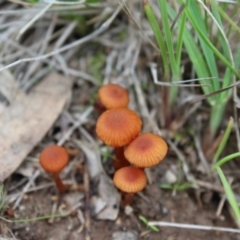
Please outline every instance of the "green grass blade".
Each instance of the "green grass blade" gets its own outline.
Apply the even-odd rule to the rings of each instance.
[[[170,67],[171,65],[173,75],[178,75],[178,70],[175,57],[174,52],[173,44],[172,35],[169,22],[168,20],[167,5],[166,0],[158,0],[159,8],[160,6],[161,18],[165,35],[165,39],[168,51],[170,62]]]
[[[229,136],[231,132],[234,122],[233,118],[231,117],[228,123],[228,125],[224,133],[223,137],[221,141],[213,158],[213,163],[217,163],[216,162],[219,158],[222,152],[226,145],[227,141],[229,138]]]
[[[186,18],[187,20],[185,12],[183,9],[182,16],[180,22],[179,32],[177,44],[176,51],[176,60],[179,70],[180,68],[181,59],[182,49],[183,41],[184,31],[186,23]],[[185,6],[184,7],[185,9]]]
[[[233,30],[234,29],[239,35],[240,33],[240,29],[236,23],[231,19],[233,18],[231,18],[227,15],[225,10],[227,9],[225,7],[225,9],[221,7],[222,6],[217,5],[218,10],[221,16],[229,23]],[[235,10],[236,12],[238,8],[236,8]]]
[[[230,47],[226,36],[223,29],[224,29],[220,15],[218,11],[218,5],[215,0],[211,0],[211,7],[213,15],[218,24],[220,29],[218,31],[218,39],[220,39],[221,46],[223,50],[224,56],[226,56],[226,57],[233,66],[235,66],[234,63]],[[232,84],[234,80],[234,78],[233,74],[228,67],[225,72],[224,78],[223,81],[221,88],[224,88]],[[231,95],[232,93],[232,88],[231,90],[223,92],[219,95],[219,101],[222,102],[226,103]]]
[[[238,153],[234,153],[227,156],[219,160],[213,167],[213,169],[218,168],[216,167],[220,167],[227,162],[235,158],[240,157],[240,152],[236,152]]]
[[[173,42],[171,30],[169,22],[167,8],[167,4],[166,0],[158,0],[158,2],[161,14],[161,19],[163,26],[165,38],[166,43],[169,57],[171,70],[172,70],[172,81],[174,82],[179,80],[180,78],[180,70],[177,65],[174,52]],[[178,88],[176,87],[172,87],[170,90],[170,105],[171,103],[172,105],[176,98]]]
[[[192,34],[186,26],[183,30],[183,42],[189,56],[196,72],[198,77],[201,78],[206,78],[211,77],[211,76],[204,58],[203,57],[202,53],[199,48]],[[204,81],[200,81],[200,83],[205,94],[209,94],[210,92],[214,91],[214,87],[208,87],[204,85],[207,84],[212,84],[212,81],[206,80],[202,80]],[[174,19],[177,15],[175,11],[169,6],[168,8],[168,12],[171,18]],[[208,101],[210,105],[214,105],[216,103],[216,99],[215,96],[212,96],[206,99]],[[177,23],[178,25],[179,27],[179,23]],[[216,79],[212,80],[215,81],[215,80]]]
[[[230,68],[233,73],[239,78],[240,78],[240,74],[239,73],[225,57],[220,52],[211,42],[198,25],[195,18],[192,13],[191,13],[189,9],[185,8],[188,17],[191,21],[191,22],[195,29],[198,33],[201,38],[206,44],[214,53],[226,66]],[[193,0],[192,2],[194,2]]]
[[[219,126],[222,121],[222,117],[224,113],[226,107],[226,103],[220,102],[218,99],[218,102],[214,105],[212,105],[210,117],[210,133],[212,138],[215,134]]]
[[[149,225],[148,221],[144,216],[140,215],[139,214],[139,219],[148,227],[152,229],[153,231],[158,232],[159,232],[159,230],[156,226],[150,225]]]
[[[213,53],[209,46],[204,40],[204,39],[208,39],[209,43],[209,36],[206,25],[205,24],[204,18],[202,14],[201,9],[197,1],[190,1],[188,5],[185,9],[187,16],[190,20],[195,31],[200,35],[199,32],[201,32],[202,36],[199,38],[200,42],[204,55],[206,61],[208,65],[209,71],[211,72],[211,76],[216,77],[218,77],[218,72],[215,58]],[[220,86],[219,81],[215,81],[213,82],[214,90],[218,90]]]
[[[225,73],[225,75],[223,81],[222,88],[224,88],[230,85],[229,82],[231,83],[233,82],[228,80],[228,78],[232,78],[230,79],[233,80],[233,75],[230,69],[228,68]],[[234,65],[236,69],[238,69],[240,65],[240,44],[238,44],[236,53],[234,59]],[[222,92],[220,96],[221,102],[227,102],[228,100],[232,95],[232,89],[228,91]],[[226,84],[228,83],[229,85]]]
[[[229,184],[223,172],[220,167],[216,167],[217,171],[222,183],[230,205],[233,211],[235,216],[238,223],[239,225],[240,221],[240,212],[237,201],[233,192],[230,185]]]
[[[161,33],[160,27],[158,23],[154,13],[152,9],[147,0],[144,0],[144,6],[145,12],[152,29],[157,42],[160,50],[163,63],[164,71],[164,79],[165,81],[169,81],[170,79],[170,71],[168,63],[167,51],[162,32]]]

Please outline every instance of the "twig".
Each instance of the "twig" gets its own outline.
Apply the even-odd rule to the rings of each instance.
[[[87,108],[85,112],[81,114],[81,116],[75,123],[74,121],[74,125],[68,129],[68,130],[58,142],[58,146],[59,144],[60,146],[64,144],[70,137],[75,130],[76,129],[87,120],[87,118],[91,113],[93,111],[93,107],[91,106],[88,108]]]
[[[227,199],[226,194],[223,194],[220,201],[216,212],[216,216],[219,217],[220,216],[224,205]]]
[[[20,196],[19,197],[15,203],[13,207],[13,211],[14,210],[17,208],[21,201],[23,197],[26,192],[30,187],[35,180],[40,174],[40,171],[38,170],[37,169],[31,178],[30,178],[28,182],[23,189]]]
[[[199,180],[196,179],[195,181],[198,186],[209,189],[215,191],[222,193],[223,193],[225,192],[223,187],[218,185],[207,182],[206,182]]]
[[[94,31],[90,34],[85,37],[78,40],[63,47],[48,53],[37,57],[31,58],[26,58],[20,59],[16,61],[1,68],[0,67],[0,72],[4,70],[12,67],[24,62],[28,62],[40,60],[45,59],[65,51],[72,48],[80,45],[91,40],[96,37],[102,33],[107,30],[110,25],[116,17],[120,11],[121,10],[121,6],[119,6],[114,12],[111,17],[107,19],[107,21],[102,24],[98,29]]]
[[[189,167],[186,161],[185,162],[185,157],[173,142],[170,139],[167,141],[170,146],[172,149],[176,154],[181,161],[182,163],[182,168],[185,175],[188,181],[193,183],[193,187],[196,188],[198,188],[197,184],[196,186],[196,181],[194,177],[190,172]]]
[[[105,71],[104,76],[105,74],[103,83],[104,85],[110,82],[110,78],[113,68],[113,63],[117,56],[117,52],[118,51],[114,50],[108,55],[106,62],[106,64]]]
[[[158,221],[151,221],[147,223],[150,225],[164,227],[172,227],[186,229],[204,230],[207,231],[218,231],[225,232],[236,233],[240,233],[240,230],[231,228],[217,227],[201,225],[190,224],[174,223]]]
[[[32,26],[32,24],[38,20],[52,5],[52,3],[51,3],[47,5],[32,18],[19,32],[19,33],[16,38],[18,40],[27,29]]]
[[[84,172],[83,179],[84,183],[85,201],[85,240],[91,240],[91,223],[90,206],[90,190],[89,175],[87,165],[86,163],[84,167]]]
[[[192,79],[188,80],[184,80],[172,83],[171,82],[167,82],[159,81],[157,75],[157,64],[155,63],[149,63],[149,67],[150,67],[151,74],[153,78],[154,83],[157,85],[168,87],[200,87],[204,85],[205,86],[212,86],[209,84],[183,84],[185,83],[192,82],[197,80],[198,81],[210,79],[212,79],[211,77],[207,78]]]
[[[59,38],[55,44],[54,49],[55,50],[59,49],[61,47],[68,37],[72,32],[76,26],[78,22],[74,21],[66,27],[63,33]],[[60,65],[62,68],[66,76],[67,74],[68,76],[68,67],[65,61],[62,57],[62,56],[58,54],[56,55],[55,56],[56,60],[60,63]]]
[[[52,224],[53,222],[54,224],[54,215],[56,214],[58,203],[56,202],[54,202],[52,206],[51,214],[52,216],[48,221],[48,223]]]
[[[50,36],[51,36],[54,30],[56,23],[56,17],[53,17],[53,18],[46,32],[46,34],[43,39],[41,43],[41,46],[38,54],[35,55],[41,55],[46,51],[48,44],[50,40]],[[34,62],[29,66],[31,67],[28,67],[27,71],[22,80],[23,83],[26,82],[29,84],[29,82],[28,80],[33,72],[36,70],[40,63],[41,62]]]
[[[200,134],[193,134],[193,136],[195,144],[197,151],[197,153],[202,164],[204,168],[206,173],[209,174],[210,172],[210,168],[208,163],[206,159],[202,150],[202,149],[199,138],[200,138]],[[196,125],[199,126],[199,124]]]

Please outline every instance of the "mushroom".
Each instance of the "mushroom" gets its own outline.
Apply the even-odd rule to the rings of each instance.
[[[96,106],[99,110],[100,111],[104,112],[103,108],[107,109],[122,108],[128,107],[127,106],[129,102],[129,95],[126,89],[117,84],[111,84],[111,83],[101,87],[98,92],[98,97],[100,102],[102,106],[101,107],[99,103],[96,103]]]
[[[120,169],[115,172],[113,179],[114,185],[118,188],[123,192],[125,193],[124,205],[129,204],[134,194],[135,193],[143,190],[147,183],[147,179],[145,174],[144,171],[138,168],[132,166],[128,166]]]
[[[101,115],[98,119],[96,125],[96,132],[99,138],[105,143],[113,147],[121,147],[131,142],[139,133],[141,129],[142,122],[139,116],[133,111],[126,108],[120,108],[108,110]]]
[[[141,130],[142,122],[139,116],[133,111],[126,108],[120,108],[116,109],[106,110],[98,119],[96,125],[96,132],[98,136],[105,144],[115,147],[115,151],[118,162],[114,161],[115,169],[118,169],[124,166],[128,165],[123,153],[124,149],[124,146],[131,142],[139,134]]]
[[[146,133],[140,135],[131,142],[126,148],[124,152],[124,154],[127,160],[133,165],[142,168],[146,168],[154,166],[161,162],[165,157],[167,153],[168,149],[167,143],[166,143],[164,139],[155,134],[150,133]]]
[[[62,147],[57,145],[51,145],[47,147],[41,152],[39,159],[40,164],[44,170],[53,174],[53,177],[57,187],[60,192],[62,192],[66,191],[67,187],[66,186],[61,180],[59,176],[59,172],[66,166],[69,160],[69,156],[68,153],[65,148]]]

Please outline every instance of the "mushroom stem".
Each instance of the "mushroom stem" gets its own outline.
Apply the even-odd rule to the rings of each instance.
[[[170,98],[168,88],[164,87],[163,88],[162,98],[163,104],[165,107],[163,108],[164,120],[163,118],[164,122],[164,126],[168,128],[170,126],[171,120],[171,115]]]
[[[130,205],[132,203],[134,195],[134,193],[129,193],[123,192],[123,195],[122,206]]]
[[[100,116],[105,110],[106,112],[106,109],[100,101],[99,99],[96,99],[94,103],[94,108],[98,113]]]
[[[59,191],[61,192],[65,192],[67,189],[66,185],[64,184],[60,178],[58,173],[53,173],[53,177],[56,185]]]
[[[116,171],[121,168],[129,165],[129,164],[124,155],[124,147],[116,147],[115,150],[116,159],[113,160],[113,165],[115,169],[115,171]]]

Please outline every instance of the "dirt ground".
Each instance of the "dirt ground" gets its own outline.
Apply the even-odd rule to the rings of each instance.
[[[224,233],[216,231],[206,231],[182,229],[166,227],[162,227],[159,232],[155,232],[146,227],[139,219],[140,214],[150,221],[162,221],[224,227],[231,227],[235,226],[225,207],[220,218],[216,218],[215,214],[219,199],[216,193],[209,191],[201,193],[199,198],[202,205],[200,206],[196,196],[198,192],[190,188],[188,191],[177,191],[174,197],[171,190],[161,190],[159,187],[164,172],[168,167],[168,162],[155,168],[151,172],[153,180],[153,184],[147,186],[142,195],[135,195],[131,208],[132,212],[128,216],[121,207],[119,216],[115,221],[97,220],[92,215],[90,226],[91,230],[90,235],[93,240],[98,239],[106,240],[115,239],[145,239],[156,240],[160,239],[173,240],[207,240],[235,240],[240,239],[240,235],[229,233]],[[78,216],[79,212],[74,211],[71,215],[64,218],[55,218],[53,223],[49,223],[49,219],[22,223],[6,223],[2,222],[2,228],[6,227],[10,229],[17,239],[28,240],[41,240],[45,239],[54,240],[74,240],[85,239],[85,230],[81,226]],[[49,188],[33,193],[26,194],[18,209],[13,213],[19,218],[31,218],[48,214],[52,211],[52,206],[55,201],[58,205],[66,204],[66,200],[67,196],[77,199],[78,197],[82,203],[80,210],[83,215],[87,208],[82,191],[66,193],[57,200],[53,197],[56,196],[55,187],[49,187]],[[7,213],[4,215],[11,219]],[[9,232],[6,236],[10,237]],[[210,198],[207,198],[210,194]],[[120,235],[120,238],[116,237]]]

